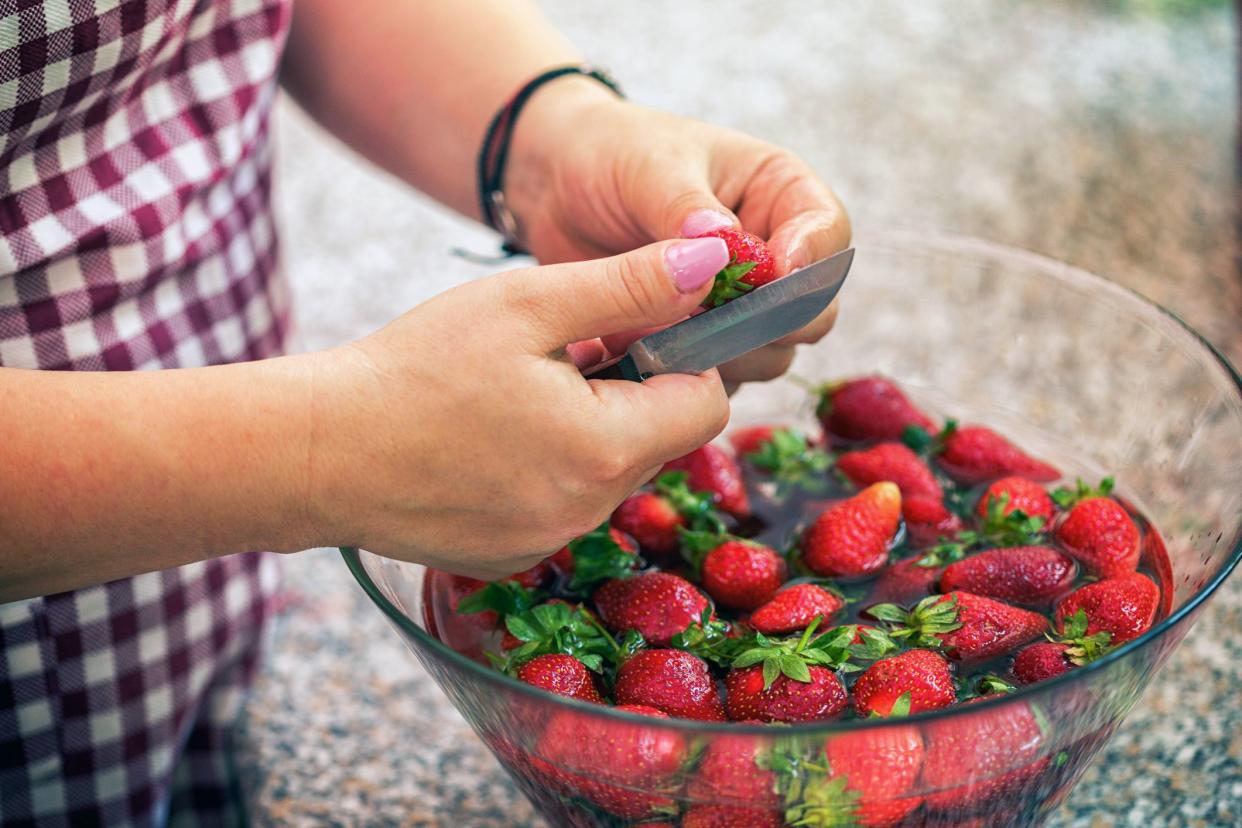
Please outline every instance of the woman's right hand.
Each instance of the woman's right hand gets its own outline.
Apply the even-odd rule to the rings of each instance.
[[[516,270],[461,286],[420,305],[367,339],[317,356],[310,446],[307,467],[310,510],[321,538],[465,575],[492,579],[528,568],[576,536],[602,523],[621,500],[657,473],[662,464],[710,440],[725,427],[730,409],[718,374],[657,376],[643,383],[585,380],[578,369],[606,356],[598,337],[673,323],[685,317],[702,301],[729,256],[722,240],[707,238],[657,243],[610,259]]]

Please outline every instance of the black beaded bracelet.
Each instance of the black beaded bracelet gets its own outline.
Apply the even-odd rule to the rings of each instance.
[[[526,252],[521,245],[516,220],[507,206],[503,193],[503,178],[510,144],[517,119],[524,105],[540,87],[553,80],[568,75],[578,75],[592,78],[605,85],[619,96],[624,96],[617,83],[604,71],[588,64],[561,66],[544,71],[523,85],[496,114],[490,123],[477,159],[477,180],[480,211],[486,223],[503,236],[502,250],[507,257]]]

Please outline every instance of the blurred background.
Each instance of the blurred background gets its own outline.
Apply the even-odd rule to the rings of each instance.
[[[904,0],[872,0],[868,3],[719,0],[606,4],[543,0],[545,10],[593,61],[610,68],[636,101],[745,130],[799,152],[843,198],[859,233],[891,226],[952,231],[1032,250],[1113,279],[1172,309],[1238,362],[1242,360],[1242,278],[1238,269],[1237,13],[1224,0]],[[288,560],[289,605],[246,724],[243,769],[258,824],[377,824],[525,828],[542,824],[348,576],[338,556],[325,549]],[[278,109],[278,209],[304,346],[317,349],[359,337],[447,287],[495,270],[449,255],[452,247],[490,252],[496,238],[365,165],[284,101]],[[1057,817],[1056,826],[1242,824],[1242,667],[1218,642],[1242,631],[1242,583],[1233,578]]]

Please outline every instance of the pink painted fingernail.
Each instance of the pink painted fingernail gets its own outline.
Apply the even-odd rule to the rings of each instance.
[[[734,222],[732,216],[716,210],[706,209],[698,209],[689,214],[683,222],[680,233],[683,238],[693,238],[715,230],[725,229],[733,226]]]
[[[729,255],[726,243],[721,238],[708,237],[677,242],[666,249],[664,256],[666,267],[678,291],[684,294],[694,293],[706,283],[728,264]]]

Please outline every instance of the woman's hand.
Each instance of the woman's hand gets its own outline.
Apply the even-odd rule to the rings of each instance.
[[[596,258],[661,239],[695,236],[712,229],[738,224],[768,240],[781,275],[846,248],[850,235],[849,219],[837,198],[803,161],[790,152],[735,131],[650,110],[620,100],[591,79],[564,79],[536,93],[518,121],[506,181],[506,193],[531,252],[544,263]],[[782,340],[720,367],[726,384],[774,378],[786,370],[793,357],[793,345],[818,341],[831,329],[836,313],[835,302],[816,320]]]
[[[574,537],[600,524],[628,494],[656,474],[663,463],[706,443],[722,430],[728,419],[728,402],[718,374],[657,376],[643,383],[584,380],[578,366],[596,363],[602,353],[597,337],[637,328],[665,325],[685,317],[704,297],[729,255],[722,240],[711,238],[654,244],[611,259],[513,271],[455,288],[420,306],[360,342],[322,355],[317,377],[308,468],[310,497],[321,537],[462,574],[491,579],[527,568]]]

